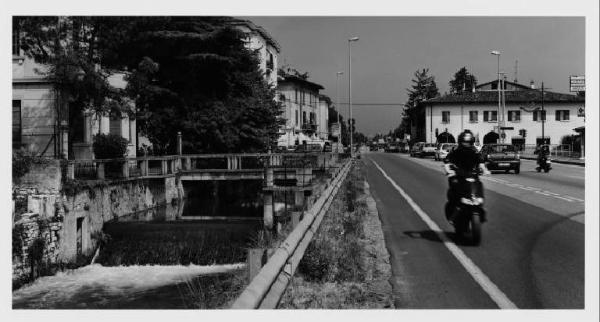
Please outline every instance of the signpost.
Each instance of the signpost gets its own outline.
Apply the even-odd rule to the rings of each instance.
[[[501,130],[514,130],[514,127],[500,127]]]
[[[581,92],[585,91],[585,76],[570,76],[569,79],[570,87],[570,91],[573,92]]]
[[[579,109],[578,107],[578,112],[577,116],[580,117],[585,117],[585,107],[580,107]]]

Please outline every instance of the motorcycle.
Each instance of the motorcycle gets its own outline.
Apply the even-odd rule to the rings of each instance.
[[[542,170],[546,173],[547,173],[552,169],[551,164],[551,159],[550,161],[547,157],[543,157],[538,160],[538,165],[536,168],[537,172],[541,172]]]
[[[452,209],[446,208],[446,216],[455,229],[456,235],[461,239],[469,242],[473,245],[480,245],[482,237],[481,226],[485,219],[485,211],[483,207],[484,200],[483,195],[483,186],[479,178],[480,171],[470,171],[466,172],[453,167],[456,174],[449,180],[456,180],[454,186],[453,197],[456,203]]]

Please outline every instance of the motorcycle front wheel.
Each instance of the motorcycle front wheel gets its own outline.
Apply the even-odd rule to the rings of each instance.
[[[477,215],[473,215],[472,217],[471,215],[470,225],[471,239],[471,243],[476,246],[480,244],[481,242],[481,226],[480,217]]]

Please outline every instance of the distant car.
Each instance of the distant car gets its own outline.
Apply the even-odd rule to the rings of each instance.
[[[490,170],[503,170],[507,173],[513,169],[516,175],[520,173],[520,157],[517,148],[511,144],[484,144],[481,151],[486,167]]]
[[[436,145],[433,143],[426,143],[424,144],[423,144],[421,149],[419,153],[418,154],[419,157],[422,158],[429,156],[435,156]]]
[[[425,143],[426,142],[417,142],[415,143],[414,143],[410,150],[410,155],[411,157],[415,157],[419,155],[421,151],[422,147]]]
[[[437,161],[441,161],[445,159],[447,155],[452,149],[454,147],[458,145],[455,143],[442,143],[440,144],[439,144],[435,151],[435,154],[434,159]]]
[[[385,152],[392,153],[399,153],[400,151],[400,146],[398,144],[392,143],[386,147]]]

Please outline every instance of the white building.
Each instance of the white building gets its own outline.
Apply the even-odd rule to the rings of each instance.
[[[246,41],[247,47],[252,50],[258,50],[260,63],[259,64],[260,69],[264,74],[267,81],[272,87],[276,88],[278,79],[277,80],[278,61],[280,50],[280,46],[270,35],[265,29],[247,20],[233,19],[233,18],[227,22],[247,35]]]
[[[329,108],[331,104],[331,100],[327,96],[323,95],[319,95],[319,102],[317,116],[317,136],[326,141],[329,137]]]
[[[540,144],[542,139],[542,90],[515,83],[505,81],[505,109],[498,114],[498,101],[497,80],[477,86],[475,92],[468,92],[446,95],[425,101],[420,104],[425,113],[425,122],[424,126],[426,142],[454,142],[460,132],[466,129],[471,130],[482,144],[502,141],[498,128],[498,118],[504,116],[504,127],[509,129],[504,130],[505,136],[504,142],[516,144]],[[578,111],[585,106],[585,98],[575,95],[545,91],[543,97],[543,103],[545,115],[544,130],[543,136],[548,144],[560,144],[563,136],[576,135],[573,129],[584,126],[584,117],[578,115]]]
[[[293,75],[287,75],[279,79],[277,91],[279,95],[279,101],[284,104],[284,112],[282,116],[286,121],[281,131],[289,135],[292,134],[304,133],[308,135],[318,135],[320,138],[326,135],[327,129],[319,119],[322,119],[322,110],[326,107],[326,103],[322,106],[319,91],[324,88],[320,85]],[[295,144],[291,141],[291,145]]]
[[[69,98],[56,91],[53,82],[39,73],[47,69],[32,59],[24,56],[19,46],[19,34],[14,31],[13,40],[12,65],[12,117],[13,149],[24,148],[37,155],[54,158],[66,157],[70,159],[89,159],[93,158],[92,144],[94,135],[100,133],[106,134],[111,133],[120,135],[129,141],[127,156],[136,157],[136,123],[135,119],[130,120],[127,115],[120,116],[100,115],[89,112],[84,112],[78,115],[73,114],[77,109],[69,109]],[[109,84],[116,88],[124,88],[126,84],[123,78],[124,74],[118,73],[108,77]]]

